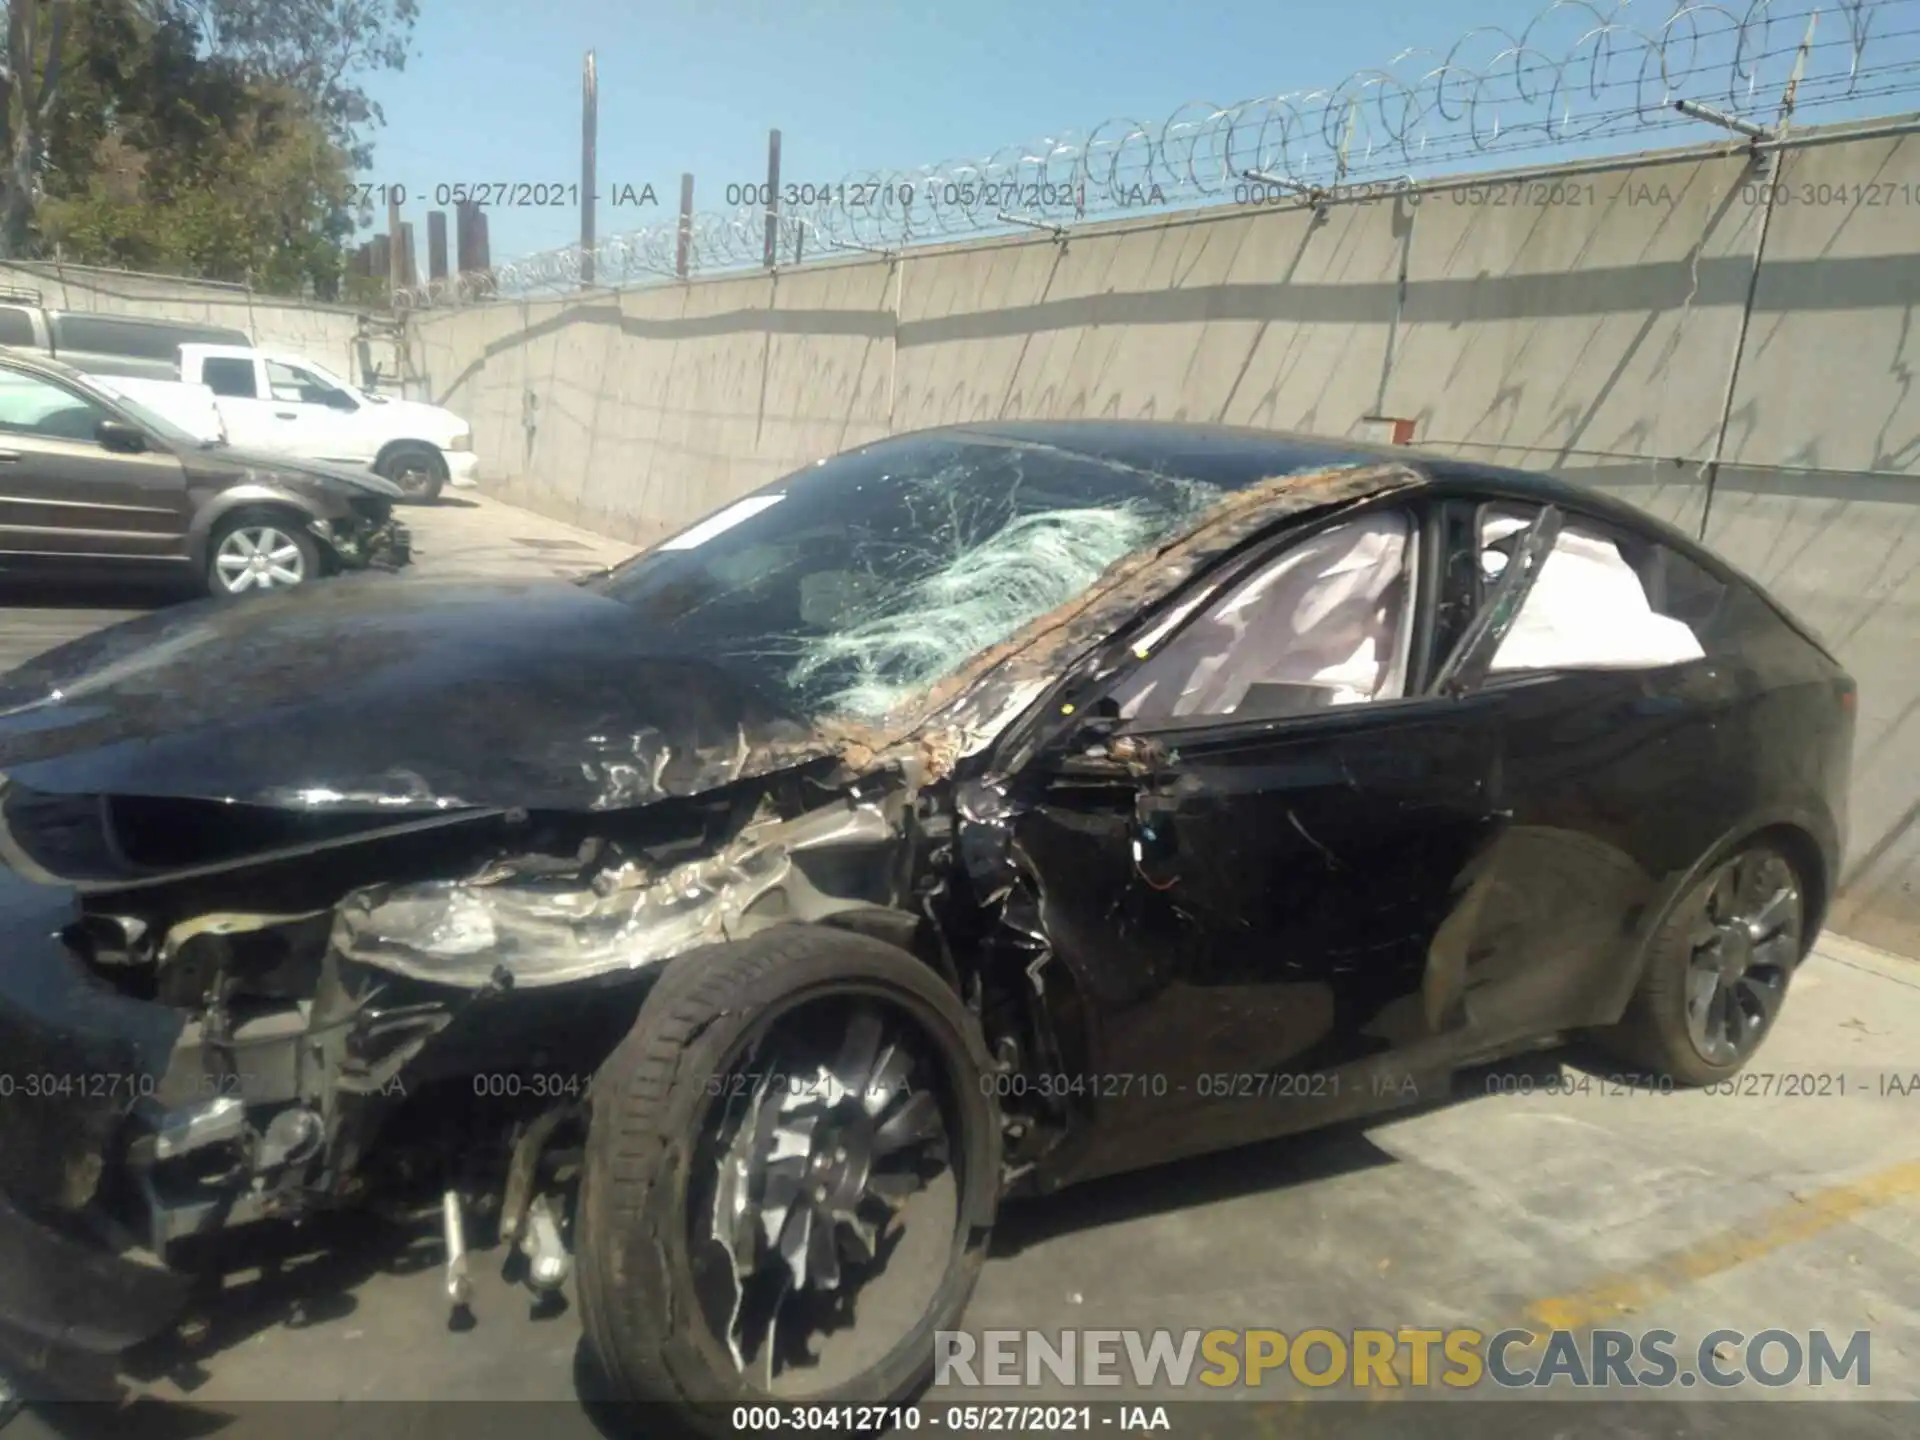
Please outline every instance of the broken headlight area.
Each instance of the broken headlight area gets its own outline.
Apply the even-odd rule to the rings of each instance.
[[[200,872],[125,886],[95,878],[59,938],[67,955],[118,996],[169,1017],[176,1038],[110,1101],[125,1116],[98,1167],[97,1195],[116,1224],[169,1262],[233,1228],[353,1204],[441,1207],[451,1191],[525,1241],[530,1266],[549,1277],[560,1272],[549,1242],[573,1168],[568,1160],[594,1075],[630,1026],[662,962],[687,951],[781,923],[894,919],[911,929],[905,838],[914,818],[907,788],[882,784],[825,801],[789,775],[785,782],[619,816],[480,816],[406,828],[327,834],[295,854],[205,868],[225,848],[209,832],[248,807],[178,806],[180,857],[203,863]],[[112,817],[143,815],[143,807],[114,801],[95,811],[103,851],[122,848]],[[133,846],[149,862],[164,858],[151,835]],[[81,820],[79,804],[68,817],[67,854]]]
[[[309,528],[333,550],[343,566],[354,569],[369,568],[396,569],[411,563],[411,531],[393,517],[391,505],[375,497],[355,496],[351,502],[352,512],[350,518],[314,521]]]
[[[750,824],[716,852],[672,864],[595,844],[572,869],[558,874],[510,857],[463,879],[368,887],[341,901],[332,942],[341,955],[378,969],[463,990],[549,986],[653,965],[701,945],[741,938],[772,923],[821,920],[846,909],[887,905],[887,868],[870,866],[868,852],[894,844],[902,824],[898,806],[852,800],[787,820],[773,815]]]

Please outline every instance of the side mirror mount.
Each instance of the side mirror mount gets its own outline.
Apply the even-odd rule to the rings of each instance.
[[[324,393],[321,403],[328,408],[349,412],[357,410],[358,405],[350,395],[341,390],[329,390]]]
[[[1092,760],[1104,760],[1108,754],[1114,737],[1124,724],[1118,703],[1110,696],[1103,696],[1074,717],[1075,723],[1060,737],[1066,753]]]
[[[1117,730],[1122,722],[1121,708],[1117,700],[1111,695],[1105,695],[1088,707],[1081,718],[1081,722],[1075,732],[1076,743],[1081,745],[1102,743]]]
[[[126,454],[137,454],[146,452],[149,448],[146,434],[139,427],[123,421],[109,418],[101,420],[96,428],[96,439],[103,448],[113,453]]]

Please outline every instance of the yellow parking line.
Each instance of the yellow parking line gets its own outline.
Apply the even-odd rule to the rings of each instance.
[[[1534,1346],[1516,1347],[1516,1354],[1539,1347],[1553,1330],[1578,1330],[1602,1325],[1685,1287],[1833,1230],[1862,1214],[1920,1194],[1920,1161],[1909,1161],[1847,1183],[1810,1192],[1731,1228],[1659,1257],[1642,1268],[1618,1273],[1580,1290],[1544,1299],[1529,1306],[1515,1325],[1490,1327],[1489,1336],[1504,1328],[1526,1328],[1536,1336]],[[1400,1387],[1370,1386],[1368,1393],[1374,1399],[1409,1398],[1403,1361],[1397,1358],[1393,1369],[1402,1379]]]
[[[1616,1275],[1578,1291],[1541,1300],[1528,1308],[1522,1322],[1530,1330],[1579,1329],[1598,1325],[1680,1289],[1832,1230],[1861,1214],[1920,1193],[1920,1161],[1904,1163],[1848,1183],[1814,1191],[1757,1216],[1735,1229],[1724,1230],[1659,1258],[1642,1268]]]

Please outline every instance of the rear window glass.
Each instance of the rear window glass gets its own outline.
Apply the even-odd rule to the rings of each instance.
[[[1726,600],[1727,586],[1688,557],[1629,530],[1569,513],[1559,539],[1494,664],[1494,671],[1674,664],[1701,657]],[[1514,545],[1539,512],[1535,505],[1483,505],[1478,516],[1480,592],[1483,597],[1506,565]]]
[[[0,345],[23,347],[34,347],[37,342],[30,316],[26,311],[17,307],[0,306]]]
[[[248,345],[245,333],[226,327],[165,323],[97,315],[62,313],[50,317],[54,349],[172,361],[176,361],[178,348],[183,343]]]
[[[257,388],[254,362],[236,357],[209,357],[202,362],[201,381],[218,396],[257,398]]]

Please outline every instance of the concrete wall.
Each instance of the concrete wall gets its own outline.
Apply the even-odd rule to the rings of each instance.
[[[1341,434],[1369,433],[1368,415],[1413,417],[1422,445],[1570,474],[1688,527],[1763,581],[1830,638],[1863,684],[1852,856],[1837,924],[1862,940],[1920,955],[1920,403],[1915,312],[1920,292],[1920,137],[1852,129],[1783,154],[1771,182],[1722,146],[1424,189],[1415,195],[1326,209],[1241,209],[1077,229],[1066,243],[1028,236],[621,293],[431,313],[416,318],[414,357],[433,396],[474,419],[485,483],[508,499],[643,543],[796,466],[877,435],[962,419],[1088,415],[1213,420]],[[1778,189],[1757,277],[1753,266],[1769,183]],[[1735,356],[1740,364],[1723,436],[1722,415]]]
[[[240,287],[53,263],[0,263],[0,287],[40,291],[42,305],[50,309],[67,309],[197,321],[237,327],[252,334],[257,344],[305,355],[349,378],[360,379],[356,339],[364,331],[363,312],[348,307],[256,296]],[[392,339],[375,337],[372,347],[374,362],[388,375],[396,375],[397,347]]]
[[[1783,180],[1813,202],[1775,208],[1740,368],[1727,453],[1738,468],[1721,473],[1703,537],[1765,583],[1832,642],[1863,685],[1852,805],[1854,852],[1837,924],[1862,940],[1920,955],[1920,332],[1920,135],[1800,152],[1788,158]]]

